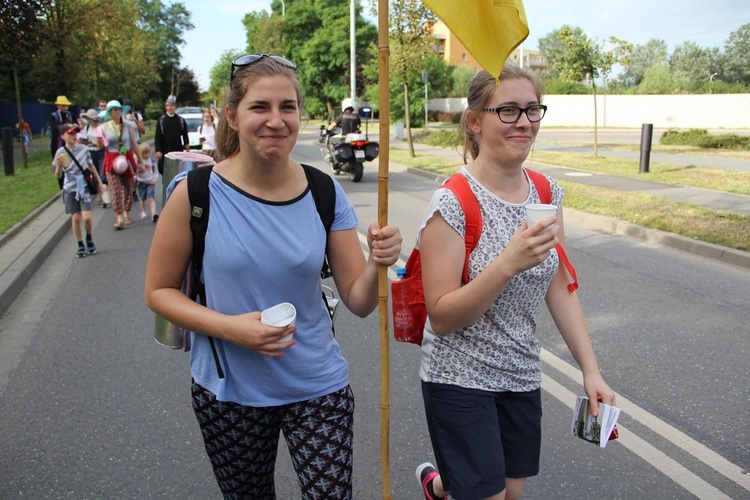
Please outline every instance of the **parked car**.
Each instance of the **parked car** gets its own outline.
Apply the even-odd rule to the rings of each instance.
[[[180,116],[185,119],[187,124],[190,148],[192,150],[196,149],[200,151],[201,147],[199,139],[198,127],[203,124],[202,115],[200,111],[196,113],[176,113]]]
[[[179,107],[175,109],[176,114],[183,116],[183,115],[188,114],[202,113],[202,109],[199,107],[190,106],[192,107]]]

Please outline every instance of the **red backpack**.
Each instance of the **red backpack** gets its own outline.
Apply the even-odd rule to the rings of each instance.
[[[421,345],[427,315],[422,278],[421,255],[419,250],[414,248],[406,263],[407,277],[391,282],[391,289],[394,338],[398,341]],[[465,176],[456,173],[441,186],[449,189],[455,194],[466,217],[465,244],[466,250],[462,280],[462,286],[469,282],[468,267],[470,254],[476,246],[482,231],[482,217],[477,200]],[[530,179],[534,183],[542,203],[549,204],[551,200],[551,191],[549,183],[544,175],[529,169],[525,169]],[[567,287],[572,294],[578,287],[577,276],[574,268],[569,261],[562,246],[557,243],[556,248],[559,257],[574,280]]]

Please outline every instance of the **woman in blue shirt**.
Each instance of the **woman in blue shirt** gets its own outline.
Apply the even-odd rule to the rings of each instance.
[[[191,356],[193,403],[217,480],[225,497],[274,498],[274,465],[280,430],[285,434],[304,498],[351,498],[353,395],[348,380],[348,366],[333,335],[331,320],[321,296],[320,267],[326,254],[340,297],[353,313],[365,317],[377,306],[377,267],[395,264],[401,249],[401,235],[396,227],[371,224],[366,232],[370,254],[366,260],[357,237],[357,218],[341,187],[334,181],[336,194],[335,217],[328,236],[318,215],[304,168],[289,156],[299,134],[302,98],[294,64],[280,56],[244,55],[232,62],[230,88],[217,131],[217,146],[224,161],[215,166],[209,180],[210,212],[203,263],[203,281],[206,285],[206,307],[190,300],[179,290],[192,253],[191,210],[185,182],[178,184],[163,210],[154,237],[146,275],[146,300],[149,307],[169,321],[194,332]],[[262,324],[260,311],[282,302],[291,302],[297,310],[295,327],[275,327]],[[279,340],[294,332],[292,341]]]

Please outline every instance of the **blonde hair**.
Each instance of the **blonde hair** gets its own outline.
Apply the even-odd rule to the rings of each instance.
[[[503,68],[498,79],[491,75],[486,71],[481,71],[474,76],[470,83],[467,98],[467,108],[461,118],[459,129],[459,138],[463,137],[464,149],[463,154],[464,164],[468,163],[467,156],[474,160],[479,156],[479,144],[475,135],[469,126],[469,121],[483,111],[489,104],[499,83],[505,80],[525,78],[531,82],[537,98],[540,103],[544,92],[543,84],[539,77],[534,73],[514,65],[506,63]]]
[[[145,142],[144,142],[139,145],[139,151],[142,156],[146,155],[150,156],[152,150],[149,144]]]
[[[225,111],[220,114],[219,121],[216,127],[216,144],[221,158],[228,158],[239,151],[239,134],[229,126],[226,108],[228,107],[234,113],[249,88],[260,79],[279,75],[287,77],[292,83],[296,93],[298,105],[301,115],[303,107],[302,89],[295,70],[291,68],[278,63],[269,57],[263,57],[257,61],[247,66],[236,68],[230,83],[225,99]]]

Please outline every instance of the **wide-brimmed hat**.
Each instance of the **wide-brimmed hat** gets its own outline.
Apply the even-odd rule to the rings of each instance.
[[[64,105],[69,106],[72,104],[65,95],[58,95],[55,102],[53,103],[56,105]]]
[[[79,126],[74,124],[67,123],[62,126],[61,130],[63,135],[68,134],[76,133],[76,134],[80,132],[81,130]]]
[[[94,121],[98,121],[99,117],[99,113],[94,109],[92,108],[83,113],[79,116],[82,118],[87,119]]]
[[[122,108],[122,115],[126,114],[129,110],[131,106],[122,106],[118,100],[112,100],[107,103],[107,107],[104,111],[99,113],[99,117],[100,121],[105,121],[110,119],[110,111],[114,108]]]

